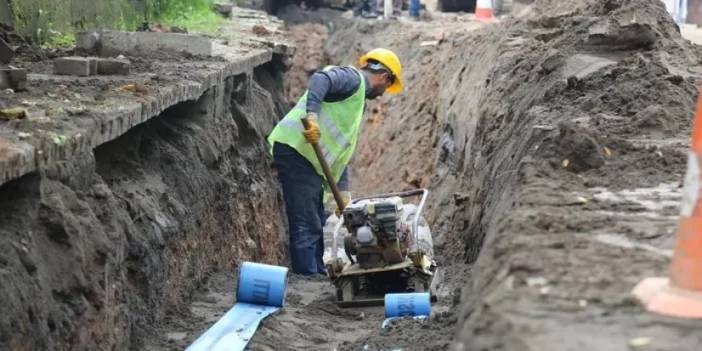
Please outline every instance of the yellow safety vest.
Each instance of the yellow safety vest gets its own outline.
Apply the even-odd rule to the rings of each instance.
[[[362,73],[354,68],[359,75],[361,84],[355,93],[347,99],[336,102],[322,102],[318,119],[321,133],[320,144],[325,160],[330,167],[335,181],[339,181],[343,171],[350,161],[356,147],[365,104],[366,83]],[[306,91],[297,104],[276,126],[268,138],[271,153],[276,142],[288,145],[293,148],[310,162],[320,176],[324,177],[321,166],[311,145],[307,142],[302,133],[304,129],[301,120],[307,113],[306,109],[308,92]],[[330,66],[324,69],[325,71],[334,67]]]

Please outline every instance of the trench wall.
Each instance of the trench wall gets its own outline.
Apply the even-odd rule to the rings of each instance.
[[[121,136],[81,155],[57,162],[2,185],[0,192],[0,271],[3,317],[0,323],[0,344],[15,350],[140,349],[143,341],[165,316],[165,311],[180,308],[201,281],[213,270],[232,270],[242,259],[277,264],[283,258],[277,186],[268,163],[262,160],[267,151],[264,138],[278,118],[278,89],[273,83],[277,74],[275,64],[269,62],[243,74],[227,77],[208,89],[198,99],[179,103],[166,109],[160,115],[134,127]]]

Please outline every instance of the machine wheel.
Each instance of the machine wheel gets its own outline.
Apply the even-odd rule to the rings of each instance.
[[[348,302],[353,301],[357,287],[357,282],[353,279],[345,278],[339,285],[337,288],[337,301],[344,302]]]
[[[415,276],[411,278],[410,278],[408,282],[408,289],[416,293],[420,293],[429,292],[430,285],[428,281],[422,277]]]

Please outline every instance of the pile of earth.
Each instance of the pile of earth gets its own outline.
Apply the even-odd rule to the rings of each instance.
[[[665,275],[673,242],[680,181],[685,170],[686,146],[702,73],[700,48],[681,38],[678,28],[658,0],[611,0],[565,1],[539,0],[515,17],[480,29],[448,23],[355,22],[335,28],[325,46],[330,62],[351,64],[361,52],[380,45],[395,50],[404,61],[406,93],[379,101],[367,121],[354,165],[354,184],[368,193],[428,185],[433,191],[429,211],[441,252],[452,262],[470,262],[472,275],[464,277],[454,347],[463,350],[533,349],[552,350],[576,347],[617,351],[641,343],[669,349],[692,349],[702,341],[692,331],[700,324],[670,323],[646,313],[631,297],[630,291],[643,276]]]
[[[297,101],[307,88],[308,79],[311,74],[323,67],[326,61],[323,52],[323,44],[326,40],[328,35],[328,30],[324,25],[312,23],[306,23],[289,26],[288,31],[290,37],[294,40],[296,47],[296,55],[293,56],[291,69],[285,75],[285,93],[286,99],[292,106]]]

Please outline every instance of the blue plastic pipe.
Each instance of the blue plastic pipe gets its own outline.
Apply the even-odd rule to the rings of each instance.
[[[239,282],[238,286],[237,301],[255,304],[279,307],[284,307],[285,294],[287,282],[287,268],[263,264],[248,262],[244,262],[240,268]]]
[[[430,293],[400,293],[398,294],[386,294],[384,298],[386,318],[380,327],[384,328],[393,320],[404,317],[411,317],[416,320],[425,320],[431,315],[431,308]]]
[[[287,282],[287,268],[250,262],[245,262],[240,266],[237,295],[237,303],[218,321],[188,347],[186,351],[235,351],[244,350],[249,341],[253,336],[261,321],[269,315],[277,311],[284,306]]]
[[[384,299],[386,316],[387,318],[398,317],[430,316],[431,312],[430,293],[401,293],[399,294],[386,294]]]

